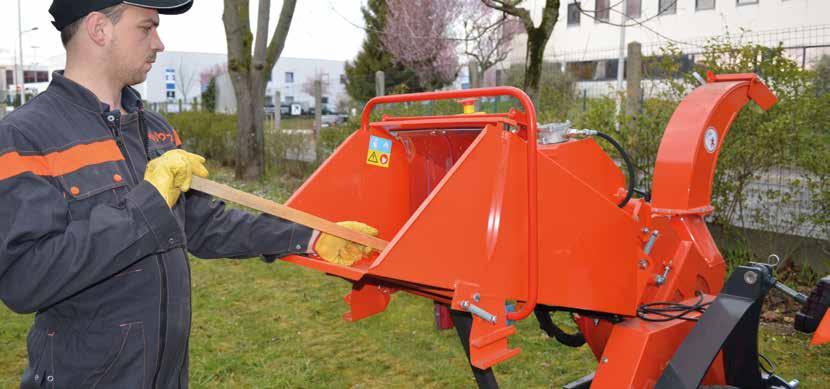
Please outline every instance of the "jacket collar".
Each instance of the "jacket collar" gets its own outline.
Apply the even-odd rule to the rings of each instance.
[[[55,71],[47,91],[57,94],[76,105],[87,110],[98,113],[105,113],[109,112],[111,108],[107,104],[103,103],[87,88],[65,77],[63,71]],[[129,86],[122,89],[121,103],[123,108],[128,112],[135,112],[142,107],[141,96],[136,90]]]

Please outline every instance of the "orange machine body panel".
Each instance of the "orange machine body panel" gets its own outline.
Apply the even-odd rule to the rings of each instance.
[[[368,134],[393,140],[392,155],[389,168],[368,165],[365,160],[369,137],[355,133],[337,152],[289,201],[290,206],[333,220],[358,220],[376,226],[390,243],[366,270],[366,274],[393,282],[399,280],[442,291],[449,298],[457,280],[472,280],[507,299],[526,300],[526,268],[527,200],[525,140],[503,129],[502,123],[497,120],[482,130],[470,129],[438,130],[402,130],[394,135],[372,128]],[[542,150],[538,155],[540,214],[557,216],[540,218],[539,271],[547,282],[539,290],[539,303],[630,315],[634,314],[642,287],[631,288],[637,281],[637,262],[642,255],[640,225],[624,210],[617,207],[615,194],[624,186],[624,178],[612,161],[591,139],[572,141]],[[559,163],[599,174],[582,176],[599,184],[599,190]],[[411,185],[412,176],[441,178],[436,184]],[[585,288],[592,283],[603,284],[606,288]],[[433,143],[436,138],[450,147]],[[597,237],[604,239],[604,244],[596,244]],[[355,154],[351,159],[341,153]],[[387,187],[398,185],[397,191]]]
[[[830,309],[825,314],[816,331],[813,336],[811,341],[811,345],[819,345],[823,344],[830,343]]]
[[[623,368],[615,362],[600,365],[596,378],[599,383],[622,383],[620,387],[647,387],[654,382],[692,325],[688,322],[648,323],[635,318],[638,305],[658,301],[683,301],[700,292],[715,296],[723,285],[726,267],[702,217],[708,212],[712,176],[722,140],[739,109],[752,98],[766,110],[776,99],[752,74],[727,77],[710,77],[710,83],[693,91],[679,106],[663,136],[655,168],[652,203],[636,197],[621,208],[617,205],[626,195],[625,177],[611,158],[591,139],[570,139],[558,144],[537,145],[535,113],[528,97],[518,89],[505,87],[381,97],[371,101],[364,110],[362,128],[352,134],[288,201],[288,205],[330,220],[357,220],[379,228],[379,237],[389,241],[386,249],[347,268],[310,257],[290,256],[284,260],[349,280],[355,285],[346,300],[351,307],[346,320],[357,320],[384,310],[393,291],[402,290],[465,310],[473,302],[493,316],[474,316],[470,342],[471,364],[483,369],[515,356],[520,350],[508,348],[507,338],[516,331],[507,321],[522,319],[538,304],[620,317],[620,324],[581,315],[576,321],[597,358],[630,358]],[[501,114],[450,115],[426,117],[387,117],[370,124],[369,115],[373,106],[381,103],[504,95],[514,96],[525,109]],[[386,164],[371,163],[367,158],[377,140],[388,143]],[[707,383],[724,383],[720,358],[712,364]],[[507,300],[519,301],[519,312],[507,313],[504,307]]]
[[[673,356],[674,352],[695,323],[691,321],[677,320],[662,322],[649,322],[634,317],[612,326],[609,344],[598,357],[599,363],[591,389],[637,388],[642,389],[652,388]],[[722,354],[718,356],[704,379],[703,384],[722,384],[725,379],[722,361]],[[682,301],[687,304],[695,304],[697,297]],[[695,312],[688,315],[689,318],[697,318],[700,314]],[[714,296],[707,296],[704,301],[711,301]]]

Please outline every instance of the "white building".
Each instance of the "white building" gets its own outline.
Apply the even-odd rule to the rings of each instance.
[[[226,73],[227,55],[216,53],[171,52],[159,53],[146,81],[135,87],[146,101],[152,104],[166,104],[166,109],[172,111],[178,108],[179,99],[186,108],[196,99],[200,99],[211,78]],[[314,99],[309,86],[317,77],[323,81],[322,103],[331,111],[335,111],[338,103],[347,97],[344,84],[344,61],[281,57],[273,68],[271,80],[266,87],[266,105],[273,104],[276,92],[280,93],[282,104],[300,103],[304,108],[314,107]],[[50,70],[58,70],[64,68],[65,56],[51,58]],[[230,102],[232,107],[224,111],[235,111],[235,102]],[[233,95],[233,90],[223,92]],[[218,82],[220,89],[225,84]]]
[[[27,93],[35,95],[45,90],[51,78],[48,66],[33,64],[27,64],[24,70],[23,79]],[[0,64],[0,99],[10,104],[13,98],[19,93],[17,89],[20,86],[19,75],[15,73],[18,72],[19,67],[14,64]]]
[[[633,41],[641,42],[644,55],[655,55],[670,42],[689,55],[689,61],[694,63],[694,55],[702,50],[701,46],[711,37],[728,35],[736,40],[772,46],[783,45],[788,55],[806,68],[810,68],[821,55],[830,54],[830,0],[627,0],[629,20],[624,20],[625,0],[562,0],[559,11],[559,17],[545,51],[545,61],[559,63],[582,82],[577,86],[586,89],[589,94],[602,94],[614,88],[621,35],[620,24],[625,24],[624,40],[626,44]],[[526,34],[515,40],[509,63],[524,62],[526,46]],[[530,7],[535,21],[539,23],[544,0],[522,2],[523,6]]]

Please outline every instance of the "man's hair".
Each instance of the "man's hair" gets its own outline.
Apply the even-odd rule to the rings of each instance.
[[[85,16],[66,26],[60,31],[62,43],[65,48],[80,28],[86,18]],[[122,4],[119,4],[97,11],[105,15],[111,20],[113,24],[117,24],[120,20],[126,7]]]

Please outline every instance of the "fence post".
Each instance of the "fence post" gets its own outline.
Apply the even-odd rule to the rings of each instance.
[[[279,130],[281,127],[281,91],[275,91],[274,99],[275,113],[274,126],[275,130]]]
[[[319,78],[314,81],[314,89],[315,109],[314,130],[314,134],[315,140],[319,140],[321,130],[322,100],[322,82]]]
[[[587,111],[587,89],[583,89],[582,92],[582,110],[583,112]]]
[[[378,70],[375,74],[375,95],[376,97],[385,95],[385,75],[383,71]],[[383,111],[383,105],[379,105],[375,110]]]
[[[627,116],[633,116],[638,115],[641,111],[641,106],[642,88],[641,84],[642,78],[642,61],[641,44],[635,41],[628,44],[628,65],[626,73],[626,108],[625,112]]]
[[[376,71],[375,76],[375,89],[376,89],[375,93],[376,97],[379,96],[384,96],[385,94],[385,76],[384,72],[379,70],[380,71]]]
[[[496,69],[495,72],[495,86],[502,86],[502,82],[503,73],[502,69]],[[494,109],[493,113],[499,113],[499,105],[501,98],[500,94],[499,96],[495,96]]]
[[[183,103],[182,99],[178,99],[177,104],[178,102],[178,113],[179,113],[183,112]]]
[[[481,80],[482,74],[480,74],[479,69],[478,63],[475,61],[471,61],[468,65],[469,78],[469,82],[470,88],[481,88]],[[476,99],[474,105],[474,110],[477,112],[481,110],[481,99]]]

